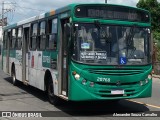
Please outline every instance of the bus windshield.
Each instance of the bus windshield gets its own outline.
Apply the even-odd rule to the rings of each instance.
[[[131,65],[135,64],[140,65],[148,64],[150,62],[149,59],[149,48],[150,50],[149,43],[150,29],[146,27],[128,26],[119,26],[107,25],[94,23],[92,24],[83,23],[79,24],[75,24],[75,37],[74,48],[72,58],[78,62],[84,63],[87,64],[95,64],[100,65],[98,64],[113,65],[118,65],[120,64]]]

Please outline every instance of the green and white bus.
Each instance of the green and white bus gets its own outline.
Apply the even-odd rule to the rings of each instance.
[[[43,91],[47,91],[49,97],[49,101],[53,104],[57,104],[60,97],[66,100],[77,101],[110,100],[129,99],[138,98],[151,97],[152,87],[152,62],[151,58],[152,54],[151,27],[151,22],[150,13],[145,10],[133,7],[109,4],[70,4],[68,6],[39,15],[16,23],[5,27],[3,31],[4,36],[3,39],[3,53],[2,57],[3,61],[3,68],[4,72],[12,76],[13,84],[16,85],[17,81],[21,81],[26,85],[31,85]]]

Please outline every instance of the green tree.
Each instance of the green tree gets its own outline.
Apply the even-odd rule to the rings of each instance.
[[[157,50],[156,57],[157,55],[157,60],[160,61],[160,3],[156,0],[139,0],[139,1],[136,6],[139,8],[142,8],[147,10],[150,11],[151,15],[151,20],[152,30],[154,42],[158,43],[157,44],[156,47],[157,45]]]
[[[160,2],[159,4],[157,0],[139,0],[139,1],[136,6],[140,8],[142,8],[150,11],[151,15],[152,30],[155,31],[160,32],[160,28],[159,30],[160,26]]]

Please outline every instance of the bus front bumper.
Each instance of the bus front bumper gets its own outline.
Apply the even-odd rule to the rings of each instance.
[[[89,84],[84,85],[79,82],[78,82],[73,79],[72,79],[70,83],[69,98],[69,100],[74,101],[82,101],[99,100],[107,100],[124,99],[142,98],[149,97],[151,97],[152,89],[152,79],[149,80],[147,84],[140,86],[138,83],[137,85],[121,86],[121,91],[122,89],[124,90],[124,94],[111,94],[111,90],[115,90],[116,88],[116,86],[97,85],[96,83],[92,88]]]

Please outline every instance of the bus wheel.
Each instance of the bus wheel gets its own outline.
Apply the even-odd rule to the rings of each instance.
[[[54,105],[58,105],[60,102],[57,96],[54,95],[54,87],[53,82],[51,77],[49,77],[49,81],[47,87],[47,91],[49,102]]]
[[[12,82],[15,87],[17,84],[16,76],[15,69],[16,68],[13,68],[12,73]]]
[[[116,99],[114,100],[108,100],[108,103],[112,104],[116,104],[121,100]]]

